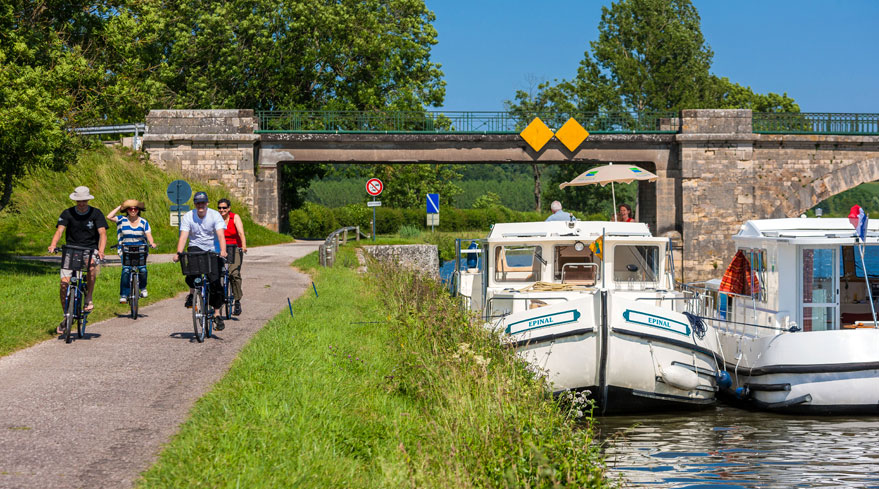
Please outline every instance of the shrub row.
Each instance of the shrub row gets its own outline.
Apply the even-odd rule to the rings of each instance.
[[[293,236],[303,238],[324,238],[336,229],[345,226],[360,226],[362,231],[367,234],[371,231],[372,211],[361,203],[333,209],[307,202],[304,206],[289,213],[290,232]],[[493,224],[501,222],[518,222],[543,221],[548,215],[535,212],[526,212],[514,211],[504,207],[494,207],[486,209],[447,209],[440,213],[440,224],[437,230],[455,232],[462,231],[483,230],[488,231]],[[395,234],[404,226],[420,229],[427,229],[425,209],[397,209],[379,206],[376,210],[376,234]]]

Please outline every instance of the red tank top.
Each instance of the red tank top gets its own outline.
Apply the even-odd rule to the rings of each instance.
[[[226,245],[236,245],[240,247],[241,243],[237,228],[235,225],[235,218],[236,214],[230,211],[228,215],[229,218],[226,224],[226,228],[224,232],[225,239]]]

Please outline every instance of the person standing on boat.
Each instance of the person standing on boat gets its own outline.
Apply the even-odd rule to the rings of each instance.
[[[615,218],[616,222],[635,222],[635,219],[633,217],[634,214],[630,205],[623,203],[619,205],[617,216],[616,214]]]
[[[571,214],[562,210],[562,204],[557,200],[552,202],[550,206],[552,213],[545,221],[565,221],[576,220]]]

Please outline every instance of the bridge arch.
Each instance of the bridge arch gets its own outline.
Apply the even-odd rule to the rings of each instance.
[[[823,201],[833,196],[863,184],[879,180],[879,157],[850,163],[833,169],[802,187],[783,197],[780,204],[772,211],[770,217],[775,218],[796,217]]]

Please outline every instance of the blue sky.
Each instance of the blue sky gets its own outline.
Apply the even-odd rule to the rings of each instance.
[[[879,113],[879,1],[865,0],[693,0],[701,16],[702,33],[714,53],[712,73],[750,87],[757,93],[785,92],[796,100],[803,112],[838,112]],[[512,99],[516,90],[525,90],[541,81],[573,77],[589,42],[596,40],[602,5],[610,6],[610,1],[588,0],[529,1],[519,0],[426,0],[427,6],[437,15],[438,44],[432,49],[432,60],[442,64],[447,88],[444,110],[502,110],[504,100]]]

